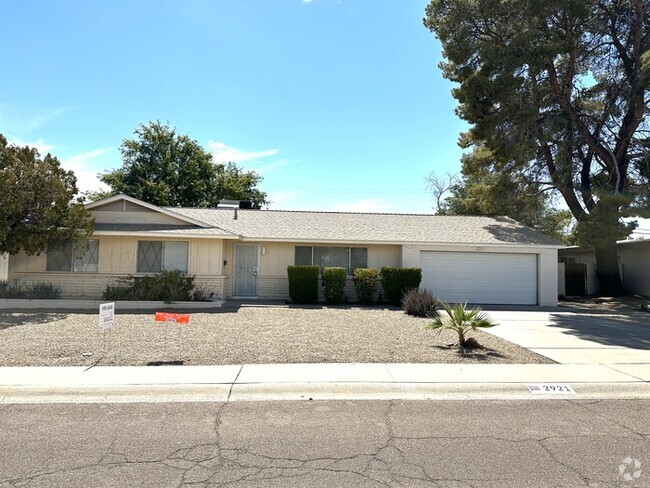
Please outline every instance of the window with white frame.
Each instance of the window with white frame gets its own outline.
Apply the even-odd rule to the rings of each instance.
[[[137,273],[157,273],[164,270],[169,271],[177,270],[186,273],[188,272],[188,259],[189,243],[186,241],[138,241]]]
[[[75,250],[72,242],[64,242],[54,243],[48,246],[46,258],[46,270],[58,272],[98,272],[99,240],[94,239],[88,241],[88,247],[84,250]]]
[[[367,267],[367,248],[363,247],[318,246],[295,246],[295,265],[310,265],[319,266],[319,268],[328,267],[341,267],[347,270],[348,275],[352,275],[356,268],[363,268]]]

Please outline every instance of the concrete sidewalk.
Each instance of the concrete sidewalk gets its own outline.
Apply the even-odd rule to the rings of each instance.
[[[0,368],[0,403],[44,402],[225,401],[332,399],[463,399],[471,398],[512,399],[533,398],[527,385],[545,383],[570,384],[577,393],[564,395],[553,394],[553,398],[563,397],[600,398],[650,398],[650,373],[647,369],[638,374],[603,365],[530,364],[526,365],[477,364],[273,364],[267,365],[125,367],[32,367]]]

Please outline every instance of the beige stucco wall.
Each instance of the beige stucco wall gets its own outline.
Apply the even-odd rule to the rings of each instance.
[[[289,297],[287,273],[287,266],[295,264],[295,245],[319,245],[317,244],[273,243],[259,243],[265,249],[261,256],[260,265],[259,296],[284,299]],[[382,266],[401,266],[401,246],[397,245],[353,245],[353,247],[367,247],[368,251],[367,258],[367,267],[379,270]],[[345,294],[349,301],[357,301],[353,281],[350,276],[346,283]],[[319,288],[322,299],[322,288]]]
[[[258,245],[259,252],[258,297],[263,298],[288,299],[287,266],[294,265],[295,245],[315,245],[311,243],[256,242],[198,238],[191,239],[100,235],[99,240],[99,273],[47,272],[45,255],[31,256],[20,254],[9,259],[8,278],[13,281],[38,282],[51,282],[61,285],[63,298],[100,298],[107,285],[113,283],[121,276],[136,274],[138,240],[166,240],[189,241],[189,274],[194,275],[196,284],[217,298],[230,297],[233,284],[234,247],[237,243]],[[403,267],[420,267],[420,250],[458,251],[464,246],[428,246],[368,245],[368,267],[378,269],[384,266]],[[557,253],[556,249],[538,249],[538,303],[543,306],[556,305],[558,292]],[[531,249],[526,247],[497,247],[483,246],[484,252],[514,252],[531,253]],[[350,301],[357,301],[352,279],[347,280],[346,295]]]
[[[227,277],[222,274],[223,266],[222,239],[194,239],[122,236],[97,236],[99,246],[98,273],[62,272],[46,272],[46,254],[30,256],[23,253],[10,257],[8,274],[9,280],[24,282],[53,282],[61,287],[63,298],[100,298],[107,285],[115,283],[120,276],[136,275],[138,240],[189,241],[188,273],[195,276],[195,284],[204,288],[208,294],[213,293],[216,299],[225,296],[228,291]]]
[[[194,275],[196,285],[205,288],[207,293],[213,293],[215,297],[227,297],[231,295],[233,277],[234,247],[239,241],[200,238],[194,239],[100,235],[94,238],[99,239],[98,273],[52,272],[46,271],[46,255],[28,256],[23,253],[9,258],[9,280],[27,282],[52,282],[61,286],[63,298],[100,298],[107,285],[115,283],[120,276],[136,275],[138,240],[189,241],[189,274]],[[295,243],[272,242],[246,242],[246,244],[255,244],[259,246],[259,263],[258,296],[262,298],[285,299],[289,298],[288,289],[287,266],[294,264]],[[388,246],[368,245],[368,267],[379,269],[383,266],[401,266],[401,246],[395,245]],[[356,301],[353,282],[350,278],[346,286],[346,294],[351,301]]]
[[[259,261],[258,294],[259,298],[280,299],[289,299],[287,272],[287,266],[295,264],[295,246],[321,245],[325,246],[329,244],[270,242],[250,242],[224,241],[224,252],[223,259],[228,263],[224,270],[224,275],[232,277],[232,273],[234,261],[234,248],[238,243],[245,244],[254,244],[259,246]],[[401,266],[401,245],[370,245],[364,246],[356,243],[353,247],[368,247],[368,257],[367,267],[378,269],[384,266]],[[356,301],[356,296],[352,279],[350,277],[346,285],[345,293],[350,301]]]

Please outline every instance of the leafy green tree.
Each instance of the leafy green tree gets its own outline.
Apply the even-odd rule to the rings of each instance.
[[[46,251],[49,245],[61,241],[71,241],[80,252],[94,227],[94,220],[84,206],[81,198],[77,198],[76,178],[72,172],[64,170],[57,159],[49,154],[41,157],[37,150],[27,146],[21,147],[10,145],[5,137],[0,134],[0,218],[0,253],[17,254],[21,249],[31,255]]]
[[[250,200],[256,209],[268,203],[265,193],[256,188],[262,178],[256,172],[243,170],[232,163],[225,164],[214,164],[210,153],[206,151],[194,140],[185,135],[177,135],[174,129],[157,121],[146,125],[142,124],[134,131],[135,138],[123,140],[120,148],[123,164],[121,168],[103,174],[99,178],[112,189],[108,192],[102,192],[89,196],[93,199],[100,199],[118,193],[124,193],[155,205],[178,207],[215,207],[221,199]]]
[[[445,77],[459,85],[452,92],[460,104],[456,113],[472,125],[468,136],[489,148],[499,160],[511,162],[502,170],[533,176],[536,183],[549,185],[558,191],[578,223],[577,234],[581,245],[595,247],[597,271],[603,293],[618,294],[623,292],[617,264],[616,240],[628,236],[635,226],[623,223],[622,218],[647,211],[647,175],[635,170],[646,154],[642,142],[647,139],[648,88],[650,76],[650,7],[646,0],[432,0],[426,9],[425,26],[434,32],[442,43],[445,60],[441,65]]]
[[[441,215],[460,215],[507,216],[568,244],[575,244],[575,237],[573,227],[574,219],[569,211],[555,209],[552,195],[530,176],[519,172],[508,171],[506,165],[499,163],[489,149],[483,145],[478,145],[472,152],[462,156],[461,178],[447,178],[448,185],[432,185],[432,191],[444,191],[448,196],[443,199],[437,194],[438,206],[437,213]],[[428,180],[436,179],[434,174]]]
[[[249,200],[253,202],[254,208],[261,208],[261,206],[269,204],[266,193],[257,189],[257,185],[261,182],[262,177],[254,171],[245,171],[232,162],[225,165],[221,164],[215,165],[217,177],[217,185],[212,205],[215,206],[221,199],[244,200]]]

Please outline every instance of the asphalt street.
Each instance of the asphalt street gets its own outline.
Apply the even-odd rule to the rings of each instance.
[[[0,406],[0,487],[188,487],[446,487],[450,488],[475,487],[650,487],[650,400],[553,400],[537,399],[520,401],[453,400],[443,401],[309,401],[202,403],[10,404]]]

